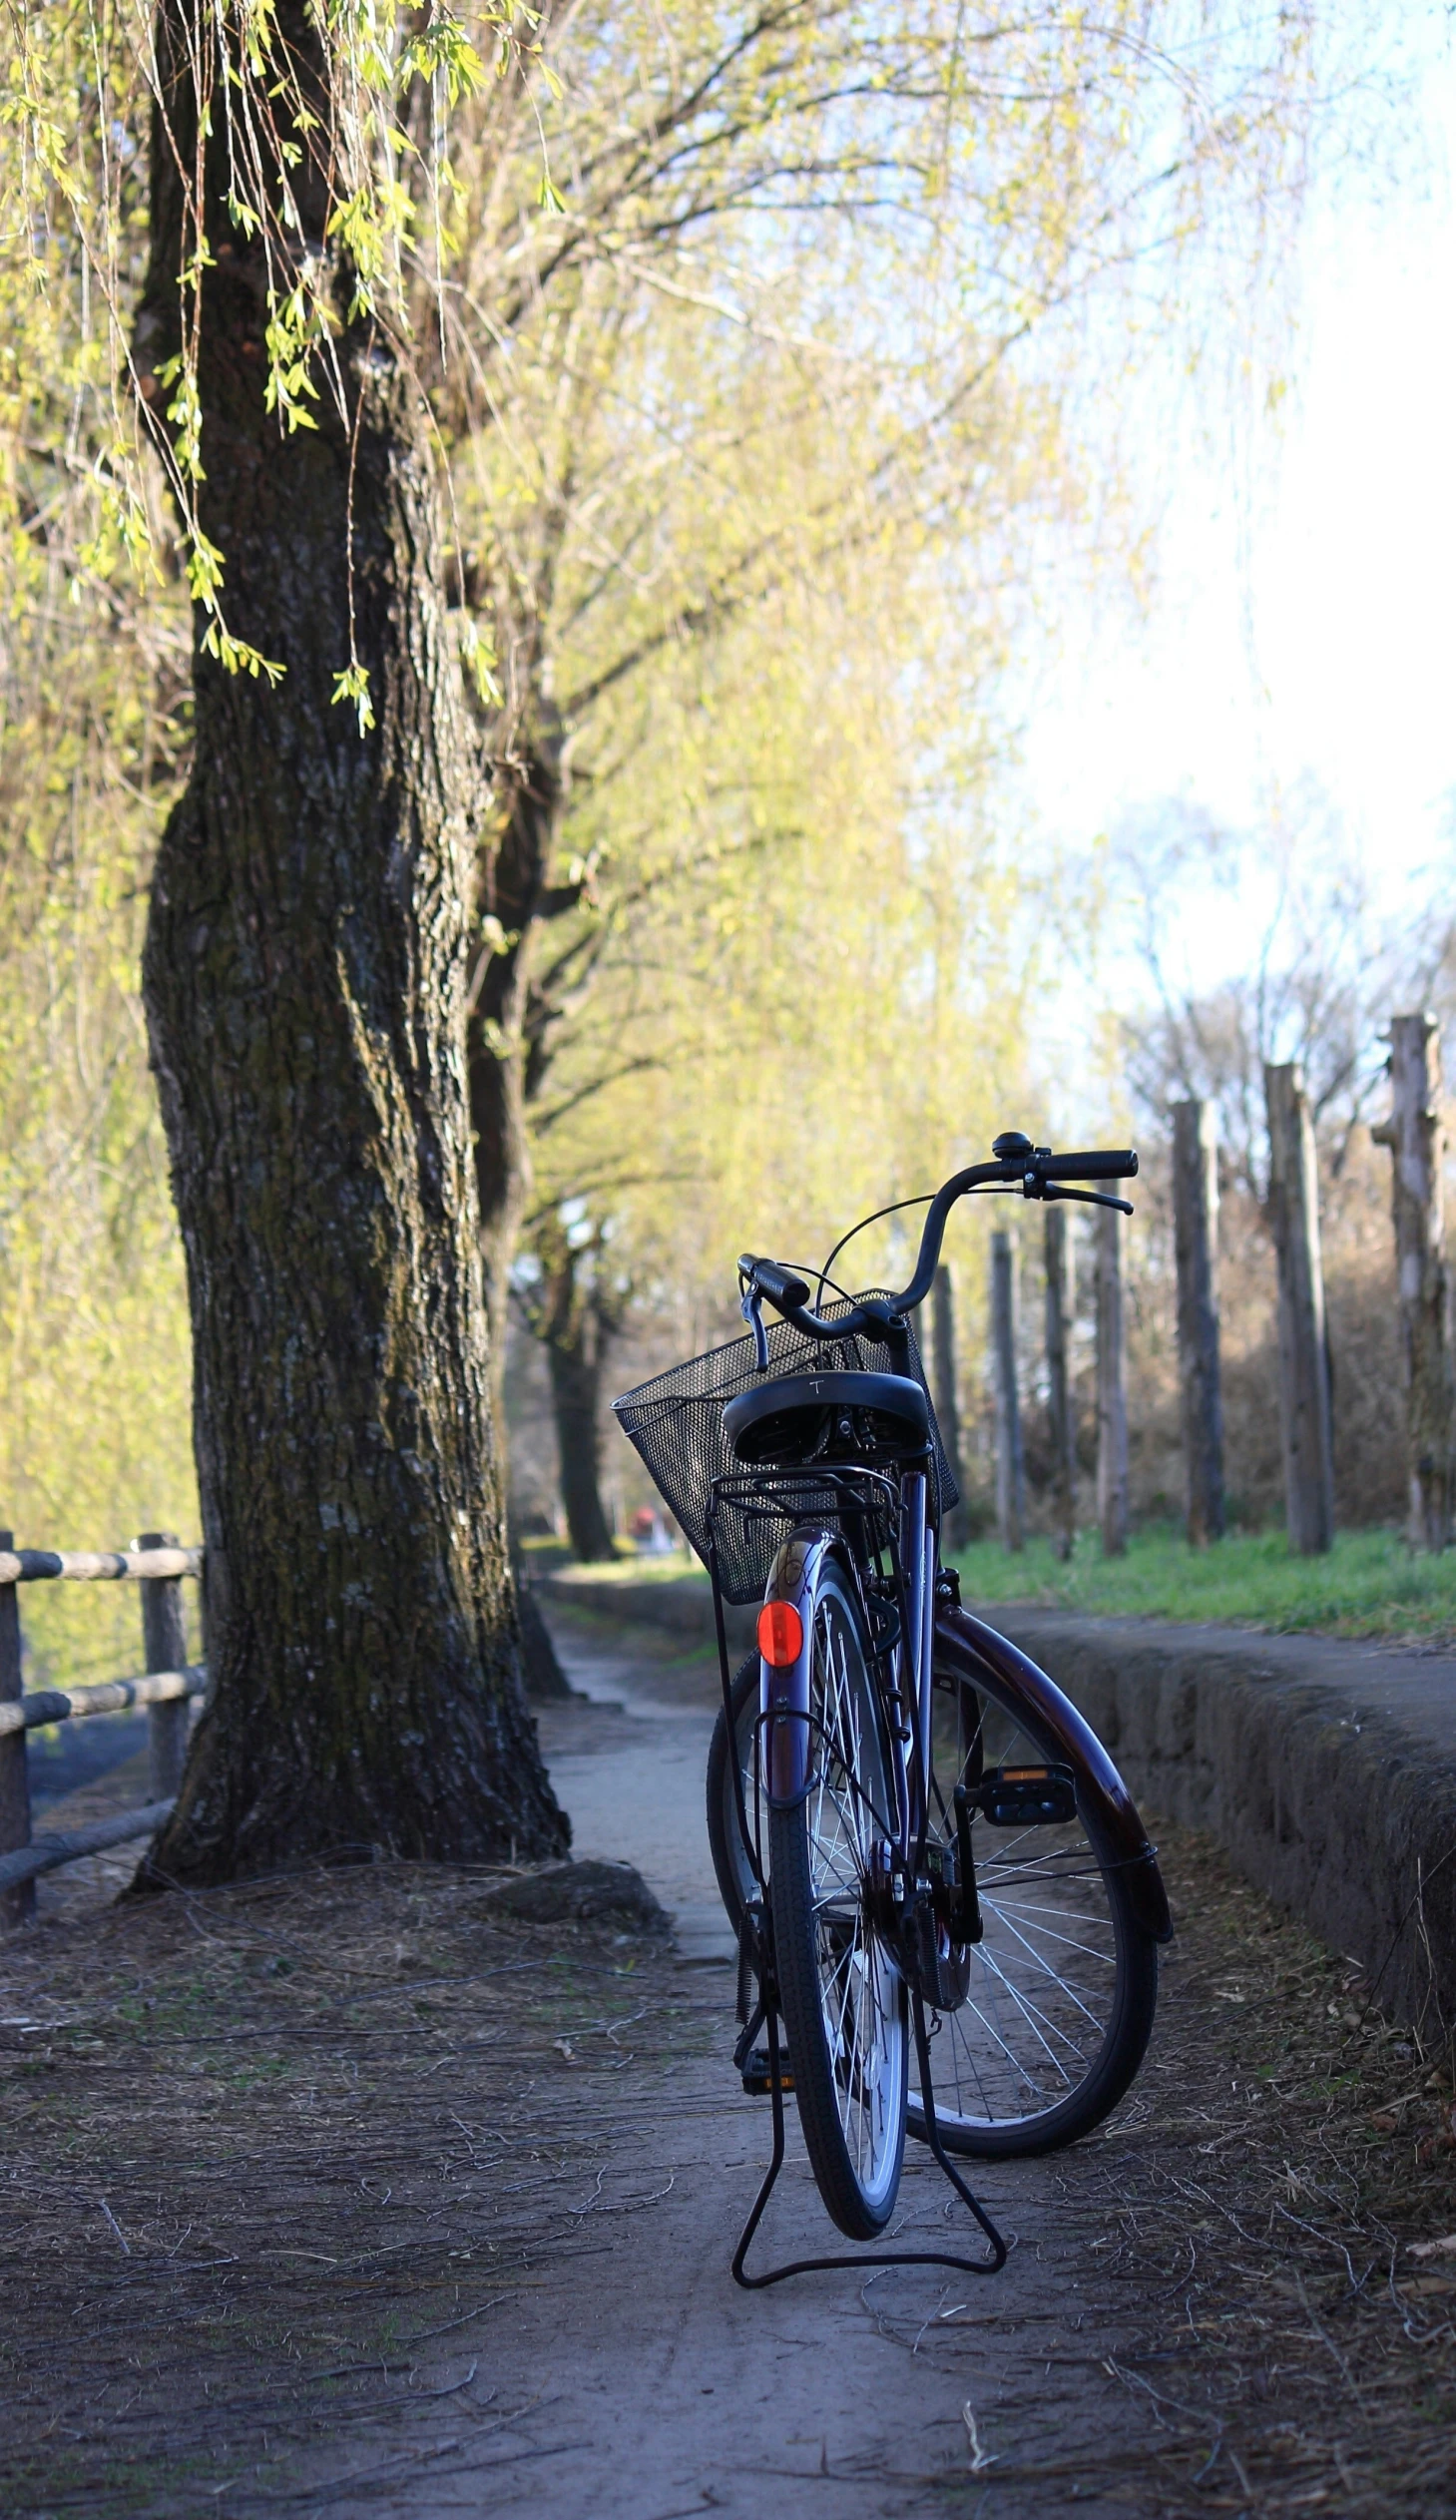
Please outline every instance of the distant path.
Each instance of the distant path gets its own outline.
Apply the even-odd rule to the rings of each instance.
[[[537,1710],[542,1745],[559,1798],[572,1816],[575,1854],[632,1861],[674,1916],[683,1957],[707,1963],[732,1961],[736,1952],[718,1894],[707,1839],[704,1784],[708,1749],[722,1692],[716,1660],[676,1650],[676,1641],[608,1627],[606,1622],[548,1606],[548,1618],[559,1658],[573,1686],[594,1703],[587,1707],[544,1705]]]

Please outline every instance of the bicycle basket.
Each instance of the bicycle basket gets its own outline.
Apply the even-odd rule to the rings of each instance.
[[[741,1472],[723,1430],[723,1407],[738,1393],[761,1385],[752,1336],[748,1334],[660,1374],[613,1401],[614,1413],[697,1555],[710,1565],[709,1516],[716,1481]],[[717,1557],[720,1585],[726,1600],[738,1606],[760,1601],[774,1554],[788,1536],[798,1515],[786,1500],[782,1515],[723,1513],[717,1519]],[[864,1331],[839,1342],[825,1342],[781,1320],[766,1325],[770,1377],[811,1371],[896,1369],[884,1341]],[[932,1406],[930,1418],[933,1473],[942,1514],[958,1501]],[[917,1344],[910,1330],[911,1370],[929,1394]],[[824,1317],[834,1318],[868,1296],[823,1304]]]

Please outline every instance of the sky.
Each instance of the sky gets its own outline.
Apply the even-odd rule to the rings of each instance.
[[[1076,850],[1161,797],[1180,797],[1234,825],[1257,826],[1274,798],[1320,788],[1390,903],[1456,839],[1456,57],[1438,40],[1419,83],[1425,169],[1414,183],[1375,189],[1351,179],[1312,205],[1302,238],[1299,324],[1290,352],[1293,385],[1277,421],[1225,467],[1191,449],[1174,468],[1160,533],[1157,587],[1144,620],[1075,607],[1025,714],[1025,782],[1036,818],[1054,841]],[[1247,931],[1228,900],[1191,943],[1204,982],[1236,963]]]

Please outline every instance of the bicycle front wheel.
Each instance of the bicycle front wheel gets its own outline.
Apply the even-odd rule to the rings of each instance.
[[[826,1557],[805,1615],[811,1639],[809,1788],[798,1804],[769,1812],[769,1890],[778,1988],[804,2142],[819,2192],[834,2223],[851,2240],[873,2240],[893,2212],[901,2172],[906,2126],[907,2012],[904,1982],[873,1921],[870,1891],[876,1845],[895,1839],[894,1752],[867,1653],[860,1609],[845,1571]]]

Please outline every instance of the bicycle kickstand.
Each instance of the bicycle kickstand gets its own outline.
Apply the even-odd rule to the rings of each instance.
[[[745,2053],[760,2024],[767,2031],[768,2087],[772,2113],[772,2151],[769,2165],[739,2238],[731,2263],[732,2279],[743,2289],[759,2289],[810,2271],[855,2270],[893,2266],[936,2265],[974,2275],[990,2275],[1000,2271],[1008,2258],[1007,2243],[947,2157],[936,2119],[923,2002],[917,1990],[910,1995],[928,2144],[942,2172],[990,2242],[990,2255],[977,2261],[941,2251],[879,2252],[872,2256],[844,2254],[793,2261],[759,2273],[748,2273],[745,2261],[784,2161],[783,2054],[780,2042],[776,1991],[767,1975],[760,1975],[758,2001],[740,2044]]]

